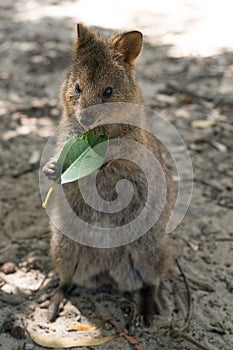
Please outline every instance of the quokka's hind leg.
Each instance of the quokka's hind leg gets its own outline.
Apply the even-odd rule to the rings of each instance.
[[[159,292],[160,281],[161,277],[169,271],[170,265],[170,252],[168,248],[161,242],[158,249],[154,253],[153,250],[150,254],[149,248],[146,250],[140,252],[140,258],[135,263],[135,268],[140,274],[142,281],[143,281],[143,285],[140,291],[140,312],[143,317],[144,323],[146,326],[150,326],[154,318],[154,313],[160,313],[161,309],[161,304],[159,298]],[[156,244],[153,245],[156,246]]]
[[[144,284],[142,288],[135,294],[134,293],[134,297],[130,297],[134,299],[135,303],[135,305],[134,303],[135,308],[132,308],[132,313],[127,322],[127,323],[126,327],[129,333],[133,335],[135,331],[135,327],[138,323],[142,326],[149,327],[152,325],[157,308],[156,307],[156,292],[157,286],[150,284]],[[129,298],[129,296],[126,297]]]
[[[152,324],[154,316],[155,310],[155,297],[156,287],[153,285],[146,285],[146,283],[140,291],[140,308],[139,312],[143,319],[143,322],[146,327],[148,327]]]
[[[52,228],[51,249],[51,253],[55,267],[59,274],[60,280],[60,284],[58,288],[55,292],[51,299],[51,304],[49,305],[47,315],[48,321],[53,322],[56,318],[58,314],[59,307],[65,296],[71,291],[74,286],[71,282],[74,274],[77,267],[78,261],[77,257],[78,253],[77,245],[71,240],[66,237],[54,228]]]

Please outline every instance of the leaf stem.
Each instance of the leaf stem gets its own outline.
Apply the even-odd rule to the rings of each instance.
[[[59,182],[60,181],[56,181],[56,183],[55,181],[51,187],[50,187],[45,199],[43,203],[42,202],[42,207],[45,209],[46,208],[50,197],[56,187]]]

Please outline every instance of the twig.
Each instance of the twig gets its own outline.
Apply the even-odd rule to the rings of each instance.
[[[171,332],[172,333],[177,337],[183,338],[183,339],[199,348],[199,349],[204,350],[210,350],[210,349],[203,345],[199,343],[195,340],[189,336],[183,333],[187,328],[190,322],[192,315],[192,309],[191,294],[188,282],[186,277],[179,263],[178,259],[175,259],[176,264],[182,277],[185,284],[186,289],[188,298],[188,311],[186,319],[184,324],[182,328],[180,329],[178,329],[173,326],[172,325]]]
[[[26,326],[24,321],[22,317],[21,321],[23,328],[25,332],[28,336],[31,340],[31,336],[27,328],[27,326]]]
[[[233,131],[233,125],[230,124],[224,121],[218,121],[218,125],[223,128],[227,130]]]
[[[143,350],[143,349],[136,339],[133,337],[125,333],[119,325],[112,320],[110,316],[107,312],[105,308],[102,307],[102,312],[105,317],[110,324],[119,332],[119,334],[129,341],[137,350]]]
[[[203,345],[199,343],[195,340],[189,336],[185,334],[184,334],[179,331],[175,329],[172,329],[172,333],[173,332],[175,336],[182,338],[188,342],[194,345],[198,348],[202,350],[210,350],[210,349]]]
[[[26,300],[26,296],[22,295],[14,294],[8,294],[1,291],[0,294],[0,301],[4,302],[8,304],[15,305],[19,305],[21,303]],[[2,280],[2,277],[1,278]]]
[[[37,164],[33,165],[31,165],[31,166],[27,168],[22,170],[23,171],[20,171],[17,173],[12,174],[13,179],[14,178],[18,178],[25,174],[30,173],[39,168],[39,165]]]
[[[225,208],[232,209],[233,209],[233,205],[231,203],[227,204],[226,204],[219,202],[218,201],[217,205]]]
[[[195,178],[194,181],[195,182],[201,183],[202,184],[213,188],[219,191],[220,191],[224,190],[219,186],[211,183],[203,179],[201,179]]]
[[[180,330],[180,331],[184,331],[188,328],[192,315],[192,305],[191,294],[188,282],[185,275],[183,271],[177,257],[177,259],[175,259],[176,264],[182,277],[186,288],[188,300],[188,310],[184,325],[183,326]]]
[[[219,238],[217,239],[216,240],[216,241],[223,242],[229,242],[233,241],[233,238]]]

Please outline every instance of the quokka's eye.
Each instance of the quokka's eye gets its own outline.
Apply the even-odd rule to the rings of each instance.
[[[113,90],[112,87],[107,87],[103,92],[103,97],[105,98],[109,98],[112,94]]]
[[[81,90],[79,84],[76,84],[75,87],[75,92],[76,94],[80,94]]]

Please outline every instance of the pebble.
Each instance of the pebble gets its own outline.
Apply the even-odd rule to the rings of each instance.
[[[17,269],[17,265],[15,263],[11,262],[7,262],[3,264],[1,268],[2,271],[6,274],[10,274],[14,273]]]
[[[47,51],[47,54],[46,54],[49,58],[53,58],[57,57],[58,54],[57,51],[53,50],[51,50]]]
[[[1,325],[1,329],[0,333],[10,332],[12,328],[12,326],[14,322],[14,316],[10,314],[6,314],[2,324]]]
[[[35,64],[41,63],[46,61],[46,60],[43,56],[39,55],[36,55],[32,57],[31,60],[32,63],[37,63]]]
[[[44,308],[46,308],[47,309],[51,302],[49,301],[51,300],[46,300],[42,302],[39,306],[39,307],[43,309]]]
[[[30,165],[34,165],[39,163],[41,155],[39,150],[34,150],[31,154],[29,159],[28,162]]]
[[[26,343],[24,347],[24,350],[30,350],[34,349],[34,345],[29,343]]]
[[[25,338],[25,334],[24,330],[21,326],[17,325],[13,326],[10,333],[11,335],[12,336],[17,339],[21,339]]]

